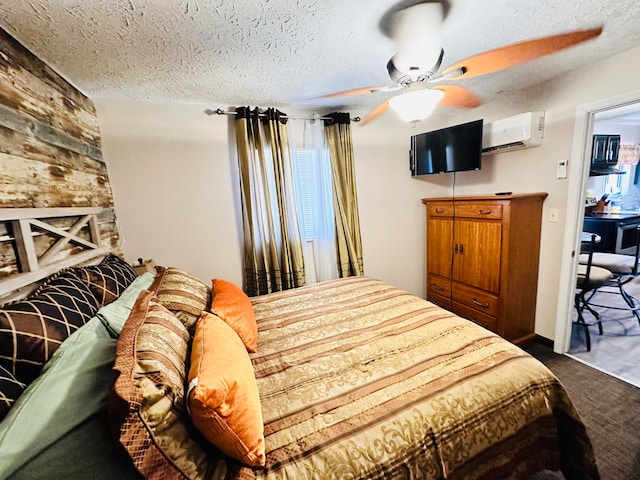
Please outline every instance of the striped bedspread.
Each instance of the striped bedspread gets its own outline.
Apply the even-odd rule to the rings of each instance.
[[[263,470],[228,466],[227,476],[240,479],[473,479],[528,478],[540,469],[563,470],[566,480],[598,478],[590,441],[563,387],[548,369],[525,352],[492,333],[429,302],[368,277],[352,277],[258,297],[252,299],[259,330],[258,352],[252,356],[264,416],[267,464]]]

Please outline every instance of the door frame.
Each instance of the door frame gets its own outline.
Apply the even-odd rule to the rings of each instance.
[[[574,132],[569,167],[566,216],[567,220],[565,225],[562,252],[562,260],[556,320],[554,347],[555,353],[564,353],[568,352],[571,336],[571,315],[574,307],[575,281],[577,270],[577,256],[575,252],[579,251],[587,183],[588,179],[591,151],[591,139],[593,130],[595,114],[601,112],[636,103],[640,103],[640,90],[630,92],[577,106],[574,124]]]

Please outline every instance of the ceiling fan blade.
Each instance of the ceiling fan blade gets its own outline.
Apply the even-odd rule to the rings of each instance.
[[[316,98],[333,98],[345,96],[349,96],[365,94],[369,93],[394,91],[399,89],[403,87],[392,85],[385,86],[381,86],[367,87],[332,93]]]
[[[468,78],[495,72],[518,65],[575,45],[596,37],[602,32],[602,27],[591,29],[571,32],[518,43],[492,50],[466,59],[446,68],[443,73],[444,76],[453,71],[462,68],[465,73],[448,78]]]
[[[474,108],[480,105],[481,103],[477,97],[468,89],[455,85],[444,84],[431,87],[442,91],[446,94],[439,103],[446,106],[461,108]]]
[[[359,126],[363,126],[369,123],[377,118],[384,113],[389,109],[389,99],[385,100],[385,101],[378,105],[370,112],[359,122]]]

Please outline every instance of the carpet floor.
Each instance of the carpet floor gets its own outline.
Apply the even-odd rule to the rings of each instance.
[[[590,436],[602,480],[640,480],[640,389],[619,379],[590,367],[565,355],[555,354],[550,348],[540,345],[536,345],[528,351],[548,367],[558,378],[568,392]],[[564,478],[556,473],[538,474],[534,480],[554,480]]]

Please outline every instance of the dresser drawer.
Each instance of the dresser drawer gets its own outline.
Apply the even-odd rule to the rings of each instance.
[[[455,283],[453,289],[453,300],[461,304],[479,311],[482,313],[494,316],[497,316],[498,312],[498,296],[485,291],[474,288],[464,284]]]
[[[434,294],[445,297],[451,299],[451,280],[445,277],[440,276],[432,273],[428,273],[427,280],[427,296]]]
[[[427,300],[449,311],[452,311],[452,305],[451,298],[443,296],[430,292],[428,292]]]
[[[446,202],[431,202],[426,205],[427,212],[430,217],[452,217],[454,211],[453,202],[450,201]]]
[[[496,317],[491,316],[474,309],[453,301],[452,306],[452,311],[461,317],[472,321],[494,332],[497,330],[497,324]]]
[[[501,219],[503,215],[503,206],[501,203],[493,202],[488,202],[484,203],[480,202],[456,202],[454,211],[453,213],[455,217],[465,218],[488,219]]]

